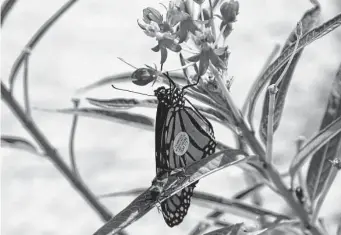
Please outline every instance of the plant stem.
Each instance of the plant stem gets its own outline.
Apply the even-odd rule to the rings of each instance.
[[[5,86],[1,81],[1,96],[2,98],[19,120],[25,128],[37,142],[44,151],[46,155],[53,163],[62,173],[66,177],[69,182],[83,197],[93,208],[100,216],[103,220],[107,221],[111,219],[112,215],[96,198],[95,196],[79,178],[76,178],[62,159],[62,158],[56,150],[46,138],[40,130],[32,120],[26,116],[23,110],[18,103]]]
[[[76,128],[78,120],[78,116],[76,113],[73,117],[73,120],[70,134],[69,145],[69,153],[71,165],[73,172],[75,176],[80,177],[75,158],[74,149],[74,143]],[[74,109],[77,109],[79,105],[80,101],[79,99],[73,99],[72,101],[74,105]]]
[[[28,78],[29,64],[29,60],[30,54],[29,49],[26,53],[26,55],[24,61],[24,68],[23,83],[23,87],[24,99],[26,115],[29,117],[31,116],[31,111],[29,99],[29,91]]]
[[[1,6],[1,27],[5,21],[6,18],[8,14],[13,7],[14,5],[17,1],[18,0],[8,0],[4,2]]]
[[[269,95],[270,93],[269,100],[269,107],[267,132],[267,136],[266,155],[267,163],[272,164],[272,160],[273,144],[273,123],[275,106],[275,102],[276,94],[278,91],[278,90],[277,86],[273,84],[268,87]]]
[[[314,224],[315,224],[318,217],[319,212],[321,208],[326,196],[330,189],[334,181],[339,170],[337,167],[333,166],[328,176],[327,181],[322,191],[321,195],[317,201],[316,205],[314,209],[311,222]],[[338,152],[340,156],[341,150],[341,140],[340,138],[336,152],[337,154]],[[335,157],[338,157],[336,153]]]
[[[265,166],[264,166],[268,173],[269,177],[276,186],[278,190],[281,194],[284,199],[285,199],[292,209],[301,220],[305,227],[309,228],[313,235],[321,235],[317,228],[311,225],[307,214],[302,205],[298,203],[290,192],[286,187],[281,178],[278,171],[270,164],[268,164],[264,161],[265,159],[265,153],[261,145],[250,130],[247,127],[243,119],[239,125],[244,135],[246,140],[251,148],[260,158],[264,162]]]
[[[52,15],[50,19],[46,21],[25,46],[26,49],[33,50],[34,48],[40,40],[56,21],[70,8],[73,4],[77,2],[77,0],[70,0],[64,4],[54,15]],[[23,50],[19,56],[18,56],[13,65],[11,69],[11,72],[9,77],[10,91],[12,93],[13,89],[15,78],[25,58],[26,54],[25,50]]]

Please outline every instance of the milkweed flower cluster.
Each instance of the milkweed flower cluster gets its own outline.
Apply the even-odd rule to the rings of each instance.
[[[227,64],[229,56],[228,46],[226,44],[226,39],[230,34],[232,30],[232,24],[234,23],[239,12],[239,2],[234,0],[223,1],[215,0],[212,4],[212,1],[200,1],[178,0],[169,2],[168,7],[164,6],[166,10],[165,18],[161,12],[154,8],[148,7],[143,10],[142,19],[138,19],[138,24],[145,34],[150,37],[156,39],[157,45],[151,49],[156,52],[160,52],[161,56],[160,64],[162,71],[163,66],[167,59],[169,51],[176,53],[186,53],[185,63],[193,63],[196,70],[196,75],[200,77],[206,74],[211,65],[216,69],[223,72],[227,70]],[[152,67],[146,68],[139,68],[135,75],[133,82],[138,85],[145,85],[154,80],[157,74]],[[199,8],[199,13],[195,13],[195,8]]]

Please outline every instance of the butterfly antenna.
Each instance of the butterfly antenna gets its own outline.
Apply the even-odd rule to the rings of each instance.
[[[169,81],[170,83],[170,84],[174,85],[175,88],[176,86],[176,85],[172,79],[170,78],[169,73],[170,72],[165,72],[167,73],[163,73]]]
[[[201,77],[199,75],[198,78],[196,82],[185,86],[181,89],[183,90],[187,89],[187,88],[195,86],[199,84],[199,81]]]
[[[130,66],[135,69],[139,69],[138,68],[129,63],[122,58],[121,57],[117,57],[117,58],[126,64]]]
[[[154,98],[154,95],[151,95],[143,93],[132,91],[125,89],[118,88],[113,85],[112,86],[114,89],[128,92],[142,95],[149,96],[153,96]]]

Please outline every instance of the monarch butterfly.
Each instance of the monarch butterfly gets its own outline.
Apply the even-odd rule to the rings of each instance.
[[[216,145],[213,128],[211,124],[191,103],[188,99],[184,97],[185,89],[195,85],[199,82],[185,86],[181,89],[177,87],[168,74],[166,76],[170,83],[170,87],[166,88],[162,86],[155,90],[154,93],[158,100],[155,131],[155,145],[156,171],[157,177],[175,169],[182,168],[191,164],[214,153]],[[176,194],[161,202],[161,209],[164,219],[168,226],[172,227],[181,223],[186,215],[189,208],[194,189],[198,181],[196,181]],[[185,105],[186,100],[192,106],[190,107]]]

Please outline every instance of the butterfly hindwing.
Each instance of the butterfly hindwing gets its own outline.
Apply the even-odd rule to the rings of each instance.
[[[161,204],[162,212],[164,219],[168,226],[172,227],[177,225],[181,223],[186,215],[188,211],[193,193],[193,191],[198,181],[197,181],[180,191],[176,194],[169,198]]]

